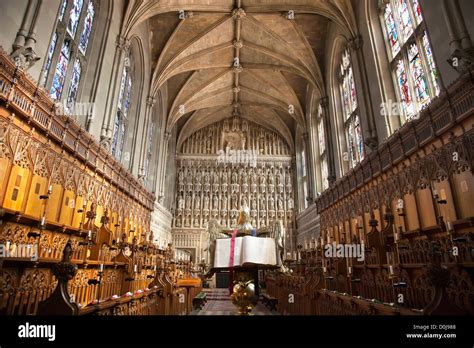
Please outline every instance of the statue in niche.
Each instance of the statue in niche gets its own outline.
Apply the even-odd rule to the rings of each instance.
[[[277,207],[279,211],[283,211],[284,210],[283,207],[283,201],[281,197],[282,196],[279,196],[277,202]]]
[[[264,196],[261,196],[260,199],[260,203],[259,210],[266,210],[266,201]]]
[[[260,171],[259,173],[260,179],[259,177],[260,185],[260,186],[264,186],[266,183],[266,178],[264,174]]]
[[[203,209],[205,210],[209,210],[209,198],[206,194],[206,196],[204,196],[204,202]]]
[[[214,210],[218,210],[218,199],[217,195],[214,195],[213,198],[213,208]]]
[[[210,184],[210,176],[208,172],[206,170],[204,177],[204,190],[205,192],[209,192]]]
[[[236,194],[232,194],[231,199],[232,209],[237,210],[238,208],[238,203],[237,201],[238,199]]]
[[[238,182],[238,175],[236,171],[233,171],[232,176],[232,184],[237,184]]]
[[[246,196],[243,196],[242,199],[241,203],[241,207],[248,207],[248,200]]]
[[[225,195],[223,195],[221,199],[221,210],[226,211],[227,209],[227,196]]]
[[[254,196],[252,199],[252,207],[251,205],[252,210],[257,210],[257,200]]]
[[[274,200],[273,196],[270,196],[269,201],[269,210],[273,211],[275,207],[274,204],[275,204],[275,200]]]
[[[184,174],[182,170],[180,170],[178,174],[178,187],[179,191],[183,191],[184,187]]]
[[[256,175],[254,171],[252,170],[250,175],[250,179],[251,185],[255,185],[257,180],[256,177]]]
[[[223,185],[225,185],[223,184],[227,185],[227,172],[224,171],[222,174],[222,179],[221,181]]]
[[[202,175],[201,171],[198,169],[196,172],[195,176],[195,180],[196,184],[199,183],[201,183]]]
[[[290,196],[287,202],[287,204],[288,210],[292,210],[293,208],[293,200]]]
[[[188,171],[187,180],[187,186],[186,184],[187,190],[188,192],[192,192],[193,190],[192,178],[192,174],[191,171]]]
[[[269,185],[274,185],[274,176],[272,172],[270,170],[268,176],[268,181]]]
[[[180,210],[184,209],[185,205],[184,207],[185,203],[184,200],[182,196],[179,196],[178,203],[178,210]]]
[[[200,171],[199,170],[196,172],[195,179],[195,190],[196,192],[200,192],[201,190],[201,180],[202,176]]]
[[[185,206],[187,210],[190,210],[191,208],[191,201],[190,196],[185,196]]]
[[[190,221],[189,216],[186,216],[184,225],[186,226],[184,227],[190,227]]]
[[[198,195],[196,195],[194,199],[194,210],[200,210],[200,196]]]

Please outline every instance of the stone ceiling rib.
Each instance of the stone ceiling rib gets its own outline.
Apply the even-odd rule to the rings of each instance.
[[[199,126],[198,117],[205,117],[210,122],[236,115],[249,118],[262,118],[262,123],[278,132],[291,143],[297,126],[305,128],[307,91],[311,90],[320,95],[325,95],[320,63],[324,61],[324,36],[328,27],[328,20],[345,27],[349,37],[352,33],[351,0],[274,0],[267,2],[260,0],[163,0],[153,3],[149,0],[137,0],[126,15],[126,25],[134,25],[143,20],[148,20],[155,36],[159,34],[161,28],[175,28],[168,31],[164,39],[158,40],[156,45],[150,40],[155,61],[152,79],[152,94],[156,94],[162,88],[173,86],[166,123],[167,132],[177,125],[181,137],[190,132],[189,125]],[[296,20],[285,15],[290,10],[294,11]],[[182,11],[180,17],[169,16],[173,11],[177,15]]]

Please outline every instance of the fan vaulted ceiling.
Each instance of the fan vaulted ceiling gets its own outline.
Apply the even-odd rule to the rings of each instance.
[[[163,88],[167,88],[168,103],[167,132],[177,125],[180,142],[200,128],[235,114],[254,121],[282,135],[293,149],[294,133],[297,125],[305,128],[305,111],[308,90],[315,90],[318,95],[325,95],[322,75],[328,23],[332,21],[345,27],[350,34],[352,20],[349,0],[234,0],[189,0],[147,1],[137,1],[133,11],[127,14],[129,28],[144,20],[148,20],[153,71],[152,82],[152,93],[156,94]],[[288,18],[289,11],[294,11],[294,18]]]

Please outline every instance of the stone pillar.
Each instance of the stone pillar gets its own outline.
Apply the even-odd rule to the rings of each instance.
[[[117,36],[116,48],[111,78],[107,96],[106,108],[104,114],[104,118],[101,130],[100,140],[100,144],[109,151],[111,147],[113,132],[113,123],[114,123],[117,111],[117,103],[124,63],[124,58],[127,57],[130,47],[130,42],[125,36]]]
[[[42,0],[30,0],[28,3],[27,8],[20,27],[14,42],[12,46],[13,50],[11,54],[12,57],[22,69],[27,70],[33,66],[41,58],[35,53],[37,20],[42,6]]]

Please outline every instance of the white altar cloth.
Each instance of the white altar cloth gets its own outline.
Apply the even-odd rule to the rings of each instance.
[[[251,265],[249,264],[272,266],[277,266],[276,247],[275,240],[272,238],[268,238],[248,236],[235,238],[234,257],[233,267]],[[231,238],[216,239],[216,245],[214,261],[214,268],[229,268],[230,266]]]

